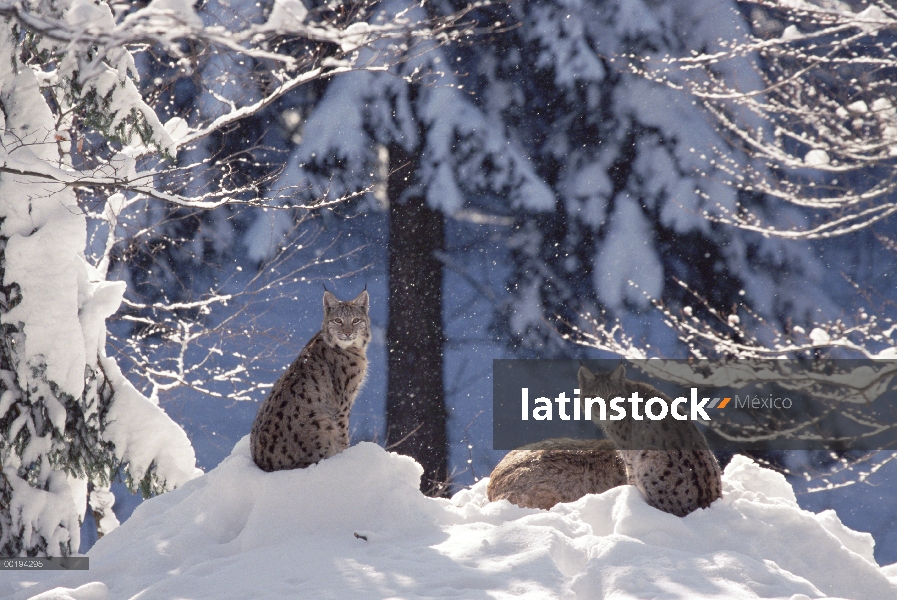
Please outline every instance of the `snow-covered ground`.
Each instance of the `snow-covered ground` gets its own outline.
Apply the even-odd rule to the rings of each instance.
[[[373,443],[362,443],[309,469],[266,474],[252,464],[247,436],[216,469],[174,491],[143,503],[130,519],[92,547],[90,571],[36,574],[17,572],[0,580],[0,597],[66,600],[140,599],[353,598],[648,598],[787,598],[791,600],[825,597],[878,600],[897,599],[897,569],[874,564],[872,536],[846,529],[831,510],[816,515],[798,508],[791,486],[779,475],[738,456],[725,469],[723,499],[683,519],[650,508],[635,489],[627,486],[544,511],[485,501],[485,480],[447,500],[426,498],[417,491],[421,468],[412,459],[387,452]]]

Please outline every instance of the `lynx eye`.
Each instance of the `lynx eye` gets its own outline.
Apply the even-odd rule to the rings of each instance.
[[[353,324],[357,324],[362,320],[359,318],[353,318],[352,323]]]
[[[340,318],[336,318],[332,320],[337,324],[340,325],[342,324],[342,319]]]

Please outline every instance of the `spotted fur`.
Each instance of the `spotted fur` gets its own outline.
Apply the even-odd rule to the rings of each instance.
[[[324,317],[321,330],[310,340],[293,363],[278,380],[259,410],[251,430],[250,441],[253,460],[262,470],[271,471],[306,467],[345,450],[349,444],[349,414],[355,399],[364,381],[367,367],[366,348],[371,338],[368,293],[364,290],[354,301],[342,302],[326,290],[323,297]]]
[[[596,421],[619,450],[626,468],[628,482],[637,487],[650,505],[663,511],[682,517],[699,508],[705,508],[721,496],[721,470],[704,437],[692,422],[675,420],[668,417],[659,421],[645,420],[639,421],[629,418],[616,421]],[[621,365],[609,373],[593,373],[583,366],[579,371],[578,378],[581,398],[603,398],[608,402],[615,397],[629,398],[635,391],[644,399],[658,397],[671,404],[670,398],[648,384],[625,379],[625,368]]]

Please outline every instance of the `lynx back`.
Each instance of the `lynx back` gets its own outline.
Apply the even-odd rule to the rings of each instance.
[[[575,501],[587,494],[599,494],[612,488],[627,483],[625,466],[611,442],[607,440],[579,440],[562,438],[545,440],[510,451],[495,468],[490,477],[487,492],[490,501],[505,499],[521,507],[548,509],[558,503]]]

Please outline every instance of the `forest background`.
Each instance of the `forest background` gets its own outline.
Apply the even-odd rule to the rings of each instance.
[[[352,441],[371,440],[421,461],[424,492],[444,495],[488,475],[503,453],[491,450],[491,359],[499,358],[819,356],[893,358],[894,242],[889,235],[897,125],[892,58],[897,15],[885,3],[554,1],[475,5],[401,2],[304,5],[297,1],[184,3],[158,0],[148,4],[0,4],[11,67],[4,75],[4,162],[3,265],[4,350],[0,422],[3,432],[3,544],[7,552],[86,551],[100,534],[127,518],[141,499],[127,488],[159,493],[194,475],[180,431],[153,411],[142,425],[105,429],[113,406],[159,405],[186,434],[200,468],[210,470],[245,436],[268,389],[320,325],[322,284],[345,300],[369,289],[373,330],[368,381],[352,412]],[[879,563],[897,562],[892,454],[844,457],[795,452],[762,457],[790,474],[803,507],[836,508],[845,525],[875,534]],[[73,300],[87,347],[86,380],[46,359],[72,338],[34,326],[49,304],[33,303],[52,275],[53,256],[23,258],[41,243],[57,203],[82,215],[86,237],[62,228],[71,253],[83,253],[86,274],[60,286]],[[62,479],[91,503],[79,516],[80,537],[42,530],[21,509],[34,490],[58,496]],[[22,68],[30,70],[44,117],[24,110]],[[29,139],[24,125],[46,117],[45,140]],[[119,38],[88,32],[90,19],[105,20]],[[174,458],[140,439],[180,448]],[[221,30],[252,33],[237,42]],[[23,531],[41,531],[27,546]],[[120,86],[102,83],[113,72]]]

